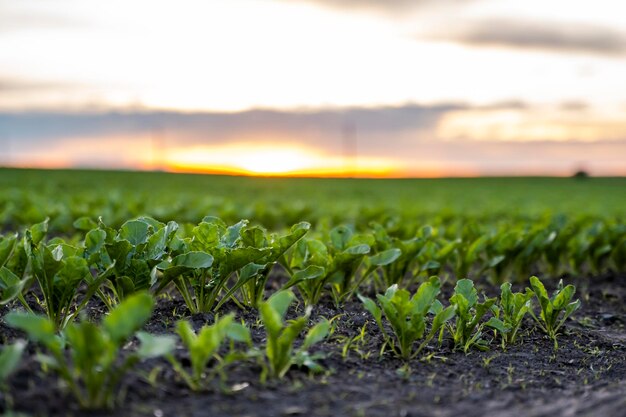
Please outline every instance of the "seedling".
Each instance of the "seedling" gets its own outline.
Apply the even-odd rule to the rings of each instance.
[[[139,291],[147,291],[155,284],[157,277],[156,266],[167,259],[176,243],[176,232],[179,226],[176,222],[171,221],[165,224],[149,217],[141,217],[127,221],[117,230],[107,226],[99,218],[98,227],[88,231],[85,236],[83,257],[102,274],[106,274],[106,289],[99,289],[96,294],[110,309],[129,295]],[[95,223],[89,220],[85,226]]]
[[[91,274],[88,263],[81,255],[81,249],[65,244],[54,244],[46,245],[42,240],[38,244],[31,231],[26,231],[23,242],[25,253],[29,260],[33,275],[40,287],[43,297],[41,304],[55,329],[62,329],[79,314],[89,300],[99,290],[111,269],[106,269],[94,279]],[[87,289],[80,303],[74,303],[78,296],[78,288],[81,283],[87,283]],[[5,277],[11,274],[5,273]]]
[[[264,355],[262,381],[267,377],[281,379],[293,365],[303,366],[314,372],[322,371],[322,367],[315,361],[321,356],[309,354],[308,350],[315,344],[325,339],[329,332],[330,325],[328,320],[324,319],[309,329],[300,348],[294,350],[294,341],[305,328],[312,310],[308,307],[304,315],[285,323],[284,319],[288,308],[295,298],[294,293],[288,290],[277,292],[266,301],[261,303],[259,311],[267,337]]]
[[[150,317],[154,304],[153,298],[146,293],[141,292],[128,297],[113,310],[98,326],[90,322],[70,323],[59,336],[56,332],[55,323],[48,318],[28,313],[11,313],[5,317],[8,324],[27,333],[30,340],[40,343],[49,353],[39,355],[38,360],[57,373],[67,385],[71,393],[82,408],[91,409],[110,408],[114,406],[120,383],[125,374],[141,360],[161,356],[170,352],[174,345],[174,339],[169,336],[155,336],[142,332],[137,332]],[[142,342],[137,350],[121,356],[120,351],[134,335]]]
[[[227,284],[232,276],[236,276],[241,283],[247,283],[261,273],[266,268],[266,264],[258,264],[273,250],[267,247],[261,248],[246,245],[241,234],[247,229],[248,220],[243,220],[231,226],[227,226],[220,218],[206,216],[201,223],[192,229],[192,238],[179,239],[179,246],[174,252],[175,257],[170,261],[165,261],[158,265],[158,269],[163,271],[157,286],[157,292],[161,291],[172,281],[183,297],[191,313],[206,312],[219,308],[222,291],[228,291]],[[230,293],[227,297],[237,301]],[[194,254],[193,260],[187,255]]]
[[[493,305],[492,310],[494,316],[489,319],[485,324],[490,327],[494,328],[500,335],[503,349],[515,342],[520,327],[524,317],[531,309],[531,300],[534,294],[529,288],[525,293],[512,293],[510,283],[505,283],[501,285],[501,293],[498,305]]]
[[[436,304],[436,298],[440,291],[440,282],[438,277],[432,277],[426,282],[421,284],[416,293],[411,297],[409,292],[394,285],[389,288],[384,295],[377,295],[379,306],[372,300],[364,296],[358,295],[365,307],[374,317],[377,324],[383,335],[386,345],[399,357],[405,360],[412,359],[418,355],[430,340],[434,338],[448,320],[454,316],[454,307],[442,308],[440,304]],[[426,317],[429,312],[434,312],[434,319],[430,331],[426,334]],[[386,332],[382,320],[383,314],[390,324],[393,331],[393,338]],[[414,350],[414,345],[417,340],[422,340],[421,344]]]
[[[454,295],[450,298],[450,302],[454,309],[456,318],[453,325],[449,325],[450,331],[454,338],[455,349],[462,349],[466,354],[472,346],[484,351],[488,349],[487,342],[482,339],[482,330],[484,325],[481,321],[486,313],[491,309],[495,302],[496,298],[485,299],[482,303],[478,302],[478,296],[473,281],[466,279],[462,279],[457,282]]]
[[[180,337],[184,346],[189,352],[189,356],[191,363],[191,373],[187,372],[184,368],[181,362],[177,360],[171,353],[166,356],[172,364],[175,370],[192,390],[197,391],[201,390],[210,376],[205,373],[208,363],[213,357],[219,362],[223,359],[217,355],[220,347],[227,338],[237,341],[244,342],[251,346],[251,342],[249,330],[241,324],[234,322],[234,315],[230,314],[221,318],[217,317],[215,323],[211,325],[204,325],[196,335],[188,321],[179,321],[176,326],[176,332]]]
[[[574,295],[576,290],[575,286],[571,285],[564,286],[562,280],[560,280],[556,290],[550,298],[545,288],[537,277],[534,276],[530,278],[530,284],[542,310],[538,318],[532,310],[532,308],[529,312],[539,326],[554,342],[554,351],[558,350],[558,345],[557,338],[559,329],[562,327],[568,317],[572,315],[581,305],[580,300],[572,301]]]
[[[293,272],[289,281],[282,288],[287,289],[296,285],[302,297],[307,305],[314,305],[318,303],[325,291],[329,289],[334,301],[337,306],[353,293],[360,282],[356,279],[359,268],[366,255],[370,253],[374,238],[368,235],[354,234],[347,226],[339,226],[330,230],[328,244],[316,239],[301,239],[293,250],[288,269]]]

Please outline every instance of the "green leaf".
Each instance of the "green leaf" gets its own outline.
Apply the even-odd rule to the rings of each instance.
[[[85,255],[91,260],[91,256],[99,253],[103,248],[105,244],[106,240],[106,232],[101,229],[93,229],[88,232],[85,237],[84,243],[85,249]]]
[[[297,271],[293,274],[289,280],[282,288],[282,290],[285,290],[304,281],[310,280],[314,280],[319,278],[325,276],[326,272],[325,268],[318,266],[314,265],[310,265],[304,269]]]
[[[213,223],[209,223],[204,221],[192,229],[192,235],[194,239],[194,243],[196,243],[199,249],[205,250],[209,250],[218,246],[220,242],[220,238],[223,228],[222,224]]]
[[[35,224],[28,229],[29,234],[30,234],[33,245],[37,245],[43,240],[46,235],[48,230],[49,220],[47,217],[43,222]]]
[[[356,295],[363,304],[367,311],[369,311],[374,317],[377,324],[382,325],[382,312],[380,308],[376,304],[373,300],[360,294]]]
[[[79,230],[87,231],[88,230],[94,229],[97,227],[97,223],[95,221],[88,217],[81,217],[79,218],[73,222],[73,227]]]
[[[293,292],[289,291],[281,291],[272,295],[266,302],[271,306],[273,310],[277,312],[282,319],[284,317],[289,306],[295,298]]]
[[[288,307],[291,303],[295,296],[291,291],[287,290],[288,291],[280,291],[274,294],[265,302],[261,303],[259,310],[261,317],[269,338],[277,338],[281,331],[284,325],[283,321]]]
[[[292,226],[289,234],[278,238],[271,245],[271,252],[267,259],[268,262],[275,262],[281,256],[291,247],[298,242],[301,238],[307,234],[311,226],[308,222],[301,222]],[[260,246],[254,245],[258,248]]]
[[[302,346],[303,349],[309,349],[310,347],[326,338],[329,332],[330,328],[330,323],[325,318],[314,326],[308,331]]]
[[[111,338],[115,343],[120,344],[124,342],[145,324],[150,318],[154,305],[154,298],[145,292],[139,292],[130,296],[120,303],[103,321],[103,328],[107,331]]]
[[[378,253],[374,255],[369,257],[369,261],[372,265],[379,266],[383,266],[388,265],[392,263],[398,259],[402,254],[401,250],[397,248],[393,248]]]
[[[431,335],[435,333],[448,321],[453,318],[455,314],[455,310],[454,306],[448,306],[448,307],[438,312],[433,319],[431,331]]]
[[[332,245],[337,251],[342,251],[347,248],[348,243],[352,236],[352,231],[348,227],[344,226],[337,226],[330,231],[330,237]]]
[[[110,344],[106,334],[102,332],[94,323],[84,321],[79,323],[71,323],[64,329],[64,335],[70,347],[71,354],[74,365],[77,369],[87,371],[91,368],[97,367],[105,369],[115,360],[114,353],[119,346]]]
[[[502,333],[506,333],[510,331],[510,328],[506,326],[504,322],[500,321],[502,320],[492,317],[484,324],[487,326],[493,328]]]
[[[0,237],[0,266],[4,266],[12,255],[14,251],[17,244],[18,236],[17,232],[13,235],[5,237]]]
[[[416,313],[422,316],[426,315],[440,291],[440,281],[438,277],[434,276],[427,282],[422,283],[413,297],[411,303],[412,307],[411,309],[412,313]]]
[[[232,322],[229,326],[227,330],[227,336],[232,340],[239,342],[243,342],[251,346],[252,341],[251,338],[250,331],[244,324]]]
[[[574,286],[570,284],[557,293],[552,302],[554,310],[560,310],[564,309],[566,305],[570,302],[574,295],[576,290]]]
[[[364,255],[368,254],[370,251],[370,246],[366,244],[360,244],[358,245],[352,246],[346,249],[342,253],[349,255],[355,256]]]
[[[128,240],[131,244],[131,245],[136,246],[140,244],[145,243],[149,235],[149,231],[152,227],[147,223],[143,221],[137,220],[130,220],[123,224],[119,232],[119,238],[124,240]]]
[[[0,268],[0,305],[5,305],[13,300],[19,296],[22,292],[28,280],[27,279],[21,280],[14,274],[4,266]]]
[[[240,238],[241,231],[248,225],[249,221],[247,220],[241,220],[241,221],[232,226],[228,227],[225,233],[222,237],[220,243],[225,247],[231,248],[235,247]]]
[[[27,343],[21,340],[17,340],[16,342],[10,345],[5,345],[2,349],[0,356],[0,383],[6,380],[10,374],[16,370],[21,360],[22,354]]]
[[[172,335],[162,335],[156,336],[140,330],[136,335],[141,344],[137,352],[138,356],[143,359],[153,358],[163,356],[173,351],[177,340]]]
[[[546,299],[550,299],[549,298],[548,294],[543,284],[536,276],[532,276],[530,279],[530,283],[532,288],[534,292],[538,297],[542,297]]]
[[[470,307],[474,306],[478,299],[477,292],[475,288],[472,280],[468,279],[459,279],[455,287],[455,294],[459,294],[463,296],[467,301]]]
[[[40,342],[49,347],[54,346],[60,346],[60,341],[56,333],[55,325],[47,318],[29,313],[15,312],[11,312],[5,316],[6,323],[12,327],[19,329],[27,333],[29,339],[36,342]]]
[[[210,268],[212,265],[214,260],[213,256],[207,253],[198,251],[191,251],[186,253],[179,255],[174,258],[171,263],[172,266],[178,266],[187,268],[198,269],[203,269]]]

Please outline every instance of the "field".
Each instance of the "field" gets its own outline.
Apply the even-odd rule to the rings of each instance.
[[[0,410],[30,415],[211,416],[452,416],[515,415],[551,416],[623,415],[626,393],[626,178],[507,178],[383,180],[222,177],[160,173],[12,170],[0,169],[0,299],[1,305]]]

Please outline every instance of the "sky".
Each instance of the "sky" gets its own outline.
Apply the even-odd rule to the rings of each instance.
[[[174,1],[0,0],[0,165],[55,168],[76,167],[139,169],[260,175],[419,177],[500,175],[570,175],[581,168],[595,175],[626,175],[626,8],[619,1],[403,0],[180,0]]]

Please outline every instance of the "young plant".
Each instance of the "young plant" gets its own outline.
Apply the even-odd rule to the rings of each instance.
[[[153,298],[143,291],[128,297],[107,315],[99,326],[86,321],[68,324],[59,336],[56,332],[55,323],[47,318],[28,313],[11,313],[6,316],[6,323],[27,333],[30,340],[40,343],[47,350],[48,354],[39,355],[37,359],[58,373],[82,408],[89,409],[96,409],[113,407],[121,380],[127,372],[141,360],[160,356],[170,352],[174,345],[174,339],[169,336],[155,336],[142,332],[137,332],[150,317],[154,304]],[[120,351],[135,334],[142,344],[136,351],[128,353],[121,358]]]
[[[62,329],[79,314],[89,300],[99,289],[106,277],[108,270],[94,279],[91,274],[87,261],[81,255],[81,249],[63,243],[59,244],[52,243],[48,245],[34,237],[30,230],[26,230],[23,242],[25,253],[29,260],[32,274],[38,283],[43,297],[41,305],[56,329]],[[75,304],[79,294],[78,290],[81,283],[86,283],[87,288],[80,302]]]
[[[531,300],[534,294],[529,288],[523,293],[512,293],[511,288],[511,283],[505,283],[501,285],[501,293],[498,305],[493,305],[492,310],[494,316],[489,319],[485,325],[493,328],[500,334],[502,342],[502,348],[504,349],[515,342],[518,332],[524,317],[531,309]]]
[[[541,311],[538,318],[530,308],[529,312],[539,326],[554,342],[554,349],[558,350],[557,334],[559,330],[563,325],[568,317],[572,315],[581,305],[580,300],[572,301],[576,288],[571,284],[564,287],[562,279],[560,280],[556,290],[550,298],[545,288],[537,277],[534,276],[530,278],[530,284],[535,295],[539,303]]]
[[[329,244],[315,239],[303,239],[298,242],[292,255],[289,270],[294,272],[283,290],[296,285],[306,304],[311,305],[317,304],[326,290],[329,289],[336,305],[340,304],[343,300],[353,293],[360,282],[356,279],[358,269],[366,255],[370,253],[371,246],[374,242],[373,236],[368,235],[354,234],[348,227],[338,226],[329,231]]]
[[[175,235],[179,225],[172,221],[165,224],[148,217],[141,217],[136,219],[125,222],[119,230],[108,227],[100,219],[97,228],[92,229],[87,232],[83,244],[84,248],[83,257],[102,274],[106,274],[105,288],[99,289],[96,294],[110,309],[130,294],[140,291],[149,290],[156,282],[156,266],[167,259],[176,240]]]
[[[431,235],[432,230],[429,226],[421,227],[420,236],[405,240],[389,236],[387,230],[379,224],[375,223],[370,226],[372,226],[377,248],[379,252],[366,260],[368,268],[364,276],[377,269],[380,269],[380,274],[374,274],[376,287],[383,291],[394,284],[402,285],[402,283],[409,273],[412,265],[417,256],[424,247]]]
[[[221,306],[220,300],[225,296],[221,293],[228,292],[228,283],[232,276],[237,278],[237,273],[241,273],[239,280],[247,282],[261,273],[265,266],[257,263],[273,250],[267,247],[259,248],[247,245],[242,238],[242,233],[247,229],[248,220],[243,220],[231,226],[227,226],[221,219],[209,216],[204,218],[202,222],[192,230],[192,238],[178,239],[178,247],[173,253],[174,257],[171,261],[164,261],[158,265],[158,269],[163,271],[158,281],[157,292],[161,291],[172,281],[183,297],[191,313],[208,312]],[[194,254],[194,262],[188,263],[191,259],[188,254]],[[236,301],[230,293],[227,297]],[[182,259],[185,263],[177,261]]]
[[[482,350],[487,350],[487,342],[481,338],[484,324],[481,320],[492,307],[496,301],[496,298],[486,298],[482,303],[478,302],[478,298],[477,291],[472,280],[468,279],[460,279],[455,286],[455,293],[450,299],[451,306],[454,306],[455,316],[454,324],[449,326],[450,333],[453,335],[455,349],[462,349],[466,354],[472,346]]]
[[[260,249],[264,249],[264,255],[253,263],[247,264],[237,272],[237,278],[236,282],[217,305],[216,310],[226,301],[232,299],[238,304],[257,309],[264,298],[266,284],[273,266],[281,260],[283,265],[288,265],[284,258],[285,252],[298,242],[310,230],[310,224],[306,222],[301,222],[292,226],[288,234],[280,236],[274,235],[268,236],[266,232],[258,226],[245,228],[241,231],[241,241],[244,246]]]
[[[405,360],[415,358],[435,335],[441,330],[445,323],[453,317],[455,307],[441,308],[436,299],[440,291],[440,282],[438,277],[432,277],[426,282],[422,283],[412,298],[407,290],[398,288],[397,283],[390,287],[384,295],[377,295],[380,308],[372,299],[359,295],[366,309],[374,316],[375,320],[383,335],[385,342],[397,356]],[[392,328],[395,338],[391,337],[385,330],[382,321],[383,312]],[[426,316],[430,311],[435,314],[430,331],[426,332]],[[418,348],[414,349],[415,341],[422,340]]]
[[[214,358],[221,362],[222,358],[218,356],[218,351],[220,347],[226,339],[230,339],[234,341],[244,342],[251,346],[250,334],[248,328],[239,323],[234,322],[234,314],[229,314],[221,318],[217,317],[215,323],[211,325],[204,325],[196,335],[188,321],[179,321],[176,326],[176,332],[180,337],[184,346],[189,352],[189,356],[191,364],[191,373],[187,372],[181,363],[172,354],[168,354],[167,357],[172,364],[175,370],[183,379],[190,389],[197,391],[201,390],[204,386],[206,381],[209,377],[205,372],[209,361]]]
[[[285,316],[288,309],[295,297],[292,291],[278,291],[266,301],[260,304],[259,312],[266,334],[266,343],[264,355],[262,381],[268,376],[272,378],[282,378],[293,365],[303,366],[314,372],[323,369],[314,361],[321,356],[308,354],[310,347],[326,338],[330,329],[330,323],[324,319],[309,329],[301,346],[294,351],[294,342],[307,325],[311,310],[309,306],[304,315],[285,323]]]

